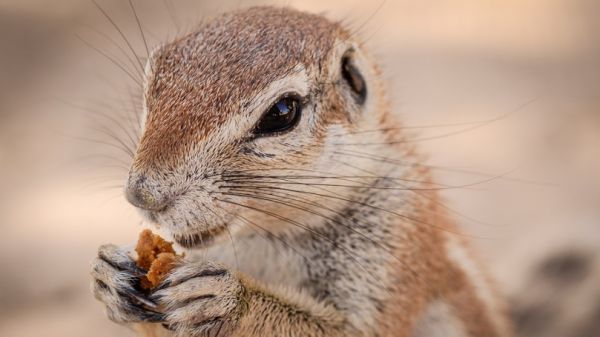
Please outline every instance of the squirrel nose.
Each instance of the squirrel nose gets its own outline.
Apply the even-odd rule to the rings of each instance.
[[[145,176],[140,176],[134,177],[130,176],[125,191],[126,199],[134,206],[145,210],[154,211],[159,211],[165,208],[168,202],[168,200],[153,189],[149,185],[148,181]]]

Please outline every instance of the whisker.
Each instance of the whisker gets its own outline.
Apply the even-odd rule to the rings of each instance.
[[[103,145],[114,148],[123,152],[123,153],[128,155],[131,159],[133,158],[133,154],[128,150],[130,149],[123,148],[120,146],[116,144],[95,139],[85,137],[77,136],[67,136],[69,137],[76,140],[95,144]]]
[[[381,282],[371,274],[359,261],[350,251],[325,235],[306,226],[296,221],[280,215],[267,211],[263,210],[250,206],[241,204],[233,201],[216,198],[214,199],[223,202],[228,203],[252,210],[278,219],[289,223],[310,233],[323,239],[328,242],[334,247],[338,248],[360,268],[365,274],[372,278],[372,280],[376,282]],[[389,290],[385,287],[383,289],[390,294]]]
[[[110,55],[88,42],[82,37],[76,33],[75,35],[77,39],[78,39],[89,48],[95,51],[108,60],[122,71],[140,87],[142,87],[141,80],[135,76],[123,65],[115,59]]]
[[[460,122],[441,124],[419,125],[414,125],[394,127],[387,127],[375,129],[359,130],[354,131],[352,130],[345,132],[333,135],[331,137],[341,137],[349,135],[365,134],[369,133],[384,132],[399,130],[415,130],[430,129],[447,128],[463,126],[476,126],[484,124],[489,124],[504,119],[500,116],[491,119],[469,122]]]
[[[200,210],[208,210],[214,213],[212,210],[213,209],[208,208],[203,202],[197,203],[199,202],[194,200],[194,203],[198,206]],[[209,224],[209,223],[203,212],[201,212],[199,213],[203,220],[205,224]],[[207,260],[207,255],[208,251],[204,249],[203,254],[203,260]],[[201,239],[201,245],[202,243],[202,237]]]
[[[419,193],[419,191],[412,190],[412,192],[418,196],[418,197],[423,198],[430,202],[432,202],[436,205],[441,207],[452,213],[472,222],[486,226],[491,227],[502,227],[499,225],[493,224],[476,219],[454,209],[444,203],[440,201],[436,198],[429,196],[423,193]],[[338,160],[332,159],[334,161],[365,173],[373,173],[367,170],[366,170],[354,165]],[[384,180],[388,178],[383,177]]]
[[[482,239],[486,239],[488,238],[478,237],[450,230],[449,228],[441,227],[417,218],[402,214],[377,206],[363,202],[355,200],[345,198],[334,195],[330,195],[314,192],[297,190],[291,189],[272,186],[256,186],[252,188],[259,190],[280,190],[289,192],[309,195],[322,197],[337,200],[343,201],[367,207],[372,209],[379,210],[385,213],[396,216],[414,223],[420,224],[431,227],[435,229],[459,236],[463,236],[468,237]]]
[[[237,250],[235,246],[234,240],[228,225],[226,223],[225,219],[220,215],[211,209],[212,208],[206,207],[203,203],[204,208],[222,220],[225,225],[225,228],[227,232],[231,242],[235,260],[237,270],[240,270]]]
[[[443,190],[462,189],[487,183],[494,180],[503,177],[501,176],[492,177],[484,180],[462,185],[444,187],[428,188],[406,187],[385,187],[366,185],[348,185],[338,184],[316,183],[289,182],[273,181],[254,181],[255,184],[268,184],[289,185],[312,186],[337,187],[350,188],[359,188],[381,190],[410,191],[436,191]],[[224,188],[235,188],[241,186],[248,186],[246,185],[223,185]],[[515,170],[512,170],[508,173],[511,173]],[[252,187],[260,186],[262,185],[257,185]]]
[[[365,234],[359,231],[355,228],[340,221],[319,212],[314,211],[309,208],[303,207],[296,204],[289,203],[290,199],[295,200],[287,196],[286,203],[284,205],[315,215],[319,216],[349,230],[353,233],[358,235],[369,242],[381,249],[392,258],[403,265],[404,267],[416,277],[418,277],[418,273],[413,270],[413,268],[400,259],[398,259],[390,249],[379,242],[374,240]],[[242,197],[251,198],[273,202],[278,204],[282,204],[278,199],[267,198],[260,194],[256,194],[255,191],[247,190],[243,194],[235,193],[224,193],[222,194]],[[323,209],[331,212],[340,217],[344,218],[346,215],[340,212],[316,203],[295,199],[296,201]],[[281,195],[271,194],[272,196],[281,197]]]
[[[450,172],[487,177],[494,177],[493,174],[472,170],[423,164],[416,162],[411,162],[392,159],[385,157],[372,155],[366,152],[345,150],[344,152],[338,151],[333,151],[333,154],[349,157],[352,157],[371,160],[379,162],[388,163],[399,166],[412,167],[421,167],[436,170]],[[542,186],[556,187],[556,184],[523,179],[503,176],[499,179],[503,180]]]
[[[112,176],[107,177],[97,177],[94,179],[90,179],[81,183],[77,187],[79,192],[86,192],[89,188],[106,187],[110,187],[110,188],[118,186],[116,183],[122,181],[122,179]],[[121,182],[121,187],[123,185]]]
[[[117,128],[125,134],[129,140],[130,144],[125,144],[115,132],[109,131],[106,126],[103,131],[95,130],[104,134],[108,132],[113,135],[108,137],[113,139],[118,138],[117,142],[124,146],[130,150],[135,149],[137,143],[128,130],[128,129],[123,126],[121,122],[107,113],[81,105],[67,101],[57,97],[54,97],[55,100],[64,105],[72,108],[88,112],[105,120],[106,123]]]
[[[90,154],[92,155],[83,156],[79,156],[73,159],[74,162],[85,162],[90,161],[96,159],[104,159],[109,160],[122,165],[118,165],[119,168],[122,168],[128,171],[130,166],[130,163],[124,161],[120,158],[107,155],[103,154]]]
[[[350,32],[350,36],[352,37],[358,35],[364,28],[381,10],[387,2],[387,0],[382,0],[378,5],[376,9],[360,24],[357,28]]]
[[[139,140],[140,136],[139,134],[140,132],[140,128],[142,127],[142,123],[140,115],[140,111],[144,110],[141,106],[138,110],[138,106],[136,105],[135,98],[138,96],[130,91],[129,94],[130,99],[129,100],[131,105],[133,109],[133,115],[135,119],[135,121],[130,122],[132,123],[134,127],[133,129],[135,133],[137,139]]]
[[[352,182],[353,183],[357,183],[357,181],[352,179],[383,179],[383,178],[395,181],[397,180],[407,182],[447,187],[454,187],[449,185],[440,184],[422,180],[414,180],[396,177],[389,177],[373,175],[369,176],[353,176],[349,175],[337,176],[329,175],[331,176],[305,176],[283,175],[260,175],[262,176],[254,175],[223,175],[223,181],[230,182],[243,182],[252,179],[258,180],[261,179],[278,179],[285,180],[283,179],[294,180],[320,180],[329,179]]]
[[[143,74],[138,67],[135,60],[131,56],[130,54],[126,52],[122,46],[118,43],[109,35],[90,25],[86,23],[78,23],[85,27],[106,40],[111,44],[116,47],[121,54],[126,57],[130,64],[133,66],[136,73],[140,78],[143,78]]]
[[[283,177],[291,179],[297,177],[300,179],[309,179],[313,178],[318,179],[328,179],[326,178],[345,180],[353,182],[351,179],[373,178],[374,179],[383,178],[404,181],[409,182],[420,183],[443,186],[450,186],[446,185],[419,180],[414,180],[397,177],[389,177],[373,175],[371,176],[358,176],[336,175],[332,172],[306,169],[300,169],[288,167],[280,167],[276,168],[268,167],[258,169],[252,169],[232,171],[228,174],[223,174],[223,178],[229,178],[240,179],[258,177]],[[322,174],[321,176],[301,175],[291,175],[283,176],[267,175],[243,174],[244,173],[248,173],[257,172],[261,173],[267,171],[278,171],[301,172],[315,173]]]
[[[132,53],[134,58],[136,59],[141,71],[143,72],[144,71],[144,67],[139,58],[135,50],[121,29],[115,22],[112,18],[96,0],[91,0],[92,2],[110,23],[124,41]]]
[[[128,0],[129,4],[134,16],[143,42],[145,47],[146,53],[146,57],[149,58],[150,54],[148,45],[146,37],[142,28],[142,26],[136,10],[132,0]]]
[[[120,138],[120,137],[110,130],[103,127],[99,127],[91,126],[89,128],[99,133],[104,135],[117,142],[124,149],[129,153],[132,158],[133,158],[135,149],[130,147],[132,146],[127,144]]]
[[[163,0],[163,3],[166,8],[170,18],[175,27],[177,31],[180,31],[179,23],[177,18],[177,14],[174,7],[173,8],[173,3],[169,0]]]
[[[254,181],[251,183],[265,183],[263,184],[271,183],[275,183],[279,185],[291,185],[314,186],[337,187],[356,188],[389,190],[408,191],[435,191],[442,190],[459,189],[481,185],[501,178],[515,171],[516,168],[499,175],[490,177],[483,180],[462,185],[446,187],[430,188],[410,188],[380,187],[369,185],[348,185],[336,184],[314,183],[281,182],[259,181]],[[246,187],[257,188],[265,185],[258,185],[250,186],[241,184],[243,185],[224,185],[220,187],[227,188]]]
[[[141,123],[139,120],[139,111],[140,109],[135,102],[136,98],[139,99],[139,90],[128,87],[124,90],[128,92],[129,99],[125,101],[122,91],[116,91],[116,87],[112,89],[115,90],[115,95],[118,99],[118,102],[114,103],[120,105],[120,109],[116,109],[117,114],[129,125],[127,125],[130,130],[131,136],[134,140],[135,146],[139,140],[140,134]],[[97,103],[102,107],[108,111],[114,112],[116,107],[107,103],[105,99]]]
[[[107,206],[105,205],[112,201],[122,196],[121,192],[116,194],[113,194],[113,195],[106,198],[99,203],[99,206],[102,207]]]
[[[85,196],[90,196],[102,191],[110,191],[119,190],[119,192],[122,188],[122,185],[103,185],[99,186],[89,186],[81,190],[80,193]],[[90,189],[86,194],[86,191],[88,188]],[[121,195],[121,193],[118,194]]]
[[[90,109],[83,107],[79,107],[89,112],[104,119],[106,122],[110,122],[110,125],[114,126],[122,131],[127,137],[130,143],[128,147],[131,146],[132,150],[136,147],[137,143],[134,136],[132,136],[131,131],[123,126],[118,120],[107,113],[98,110]]]
[[[537,97],[522,104],[518,107],[504,114],[497,117],[476,125],[456,131],[443,134],[435,136],[412,139],[395,141],[383,142],[361,143],[336,143],[333,145],[342,146],[360,146],[383,145],[401,144],[439,139],[445,138],[469,132],[489,125],[497,121],[503,120],[520,111],[537,101]]]
[[[239,214],[233,213],[228,211],[221,207],[219,209],[228,214],[232,216],[236,217],[245,222],[264,231],[266,234],[276,239],[289,248],[302,258],[305,261],[310,260],[298,250],[282,238],[276,235],[272,232],[254,222]],[[271,239],[261,234],[254,228],[255,233],[263,238],[268,242],[271,243],[271,246],[278,250],[279,248],[273,244]]]

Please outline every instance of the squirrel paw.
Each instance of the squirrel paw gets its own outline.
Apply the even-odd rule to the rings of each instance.
[[[178,336],[228,336],[234,328],[242,312],[242,300],[244,288],[240,281],[226,269],[216,264],[205,262],[188,262],[184,261],[178,265],[158,288],[152,296],[165,310],[166,327],[176,332]]]
[[[91,275],[93,280],[91,285],[94,295],[97,299],[105,304],[109,319],[117,323],[161,322],[165,321],[163,315],[157,311],[157,305],[140,292],[136,287],[139,282],[139,276],[146,274],[137,267],[135,261],[133,261],[126,251],[114,245],[102,245],[98,251],[98,255],[92,262],[92,268]]]

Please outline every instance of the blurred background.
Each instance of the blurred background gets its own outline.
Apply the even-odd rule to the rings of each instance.
[[[422,151],[428,154],[437,180],[458,186],[484,181],[471,187],[444,191],[445,198],[510,301],[511,309],[523,336],[589,337],[600,336],[600,89],[600,0],[434,0],[342,1],[290,0],[265,2],[189,0],[139,0],[134,2],[150,47],[193,28],[195,24],[219,12],[257,4],[284,5],[323,14],[357,29],[382,65],[398,115],[418,132]],[[102,243],[133,244],[141,228],[140,219],[121,195],[120,185],[125,176],[127,160],[116,148],[97,141],[111,117],[120,121],[107,130],[118,133],[136,129],[133,111],[139,107],[139,91],[128,77],[108,58],[113,58],[131,72],[135,68],[127,58],[128,47],[113,26],[89,0],[0,0],[0,257],[0,336],[130,336],[131,332],[109,322],[88,289],[89,263]],[[98,0],[142,58],[147,54],[129,3],[123,0]],[[118,157],[113,163],[102,159]],[[497,179],[488,178],[511,172]]]

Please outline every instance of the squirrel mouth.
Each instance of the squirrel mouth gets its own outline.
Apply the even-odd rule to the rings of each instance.
[[[225,224],[221,226],[197,233],[181,235],[173,234],[173,239],[181,246],[187,249],[198,248],[206,247],[211,245],[215,240],[219,236],[224,233],[227,228]]]

